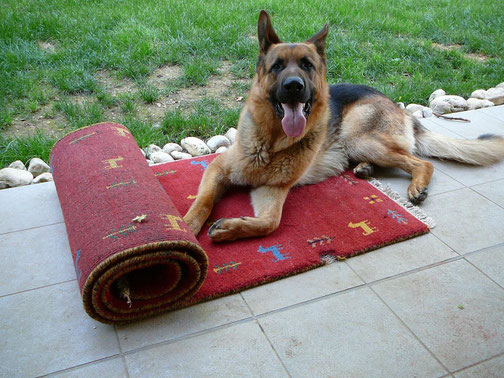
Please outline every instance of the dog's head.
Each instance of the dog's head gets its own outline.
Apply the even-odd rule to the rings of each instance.
[[[326,73],[325,40],[328,33],[328,24],[304,43],[282,43],[273,28],[269,15],[264,10],[259,14],[258,27],[258,37],[260,49],[257,65],[257,79],[260,86],[269,92],[269,100],[276,116],[281,120],[283,130],[287,136],[295,138],[303,134],[309,116],[318,105],[319,97],[323,97],[328,90],[325,79]]]

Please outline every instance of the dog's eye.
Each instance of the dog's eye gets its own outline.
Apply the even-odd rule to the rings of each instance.
[[[303,69],[308,71],[313,69],[314,67],[312,63],[307,60],[304,60],[301,62],[301,66]]]
[[[271,71],[273,72],[277,72],[280,71],[283,67],[282,63],[278,62],[277,62],[271,67]]]

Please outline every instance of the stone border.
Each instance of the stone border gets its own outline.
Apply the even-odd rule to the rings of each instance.
[[[449,95],[442,89],[438,89],[431,94],[428,100],[429,107],[417,104],[410,104],[406,106],[401,101],[397,105],[417,118],[426,118],[434,115],[439,116],[444,114],[489,107],[504,104],[504,81],[496,86],[487,90],[481,89],[475,90],[467,100],[459,96]],[[154,144],[150,144],[147,148],[141,150],[149,165],[152,165],[214,153],[224,152],[235,140],[237,132],[236,128],[231,127],[224,135],[216,135],[205,142],[197,137],[189,137],[182,139],[180,145],[172,142],[165,144],[162,148]],[[39,183],[53,180],[50,168],[41,158],[31,158],[28,168],[19,160],[12,163],[6,168],[0,170],[0,189]]]

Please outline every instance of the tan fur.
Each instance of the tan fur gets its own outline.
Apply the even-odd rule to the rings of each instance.
[[[427,188],[433,172],[433,165],[416,157],[415,153],[433,156],[445,157],[476,164],[486,164],[504,158],[504,139],[488,139],[476,141],[459,141],[431,133],[426,130],[388,98],[378,92],[342,106],[340,119],[335,120],[329,115],[329,89],[325,79],[326,67],[324,48],[328,25],[304,43],[288,44],[281,42],[274,31],[267,13],[262,11],[259,17],[258,30],[260,49],[257,70],[247,102],[240,115],[237,138],[234,144],[225,152],[215,158],[205,171],[199,189],[198,196],[183,219],[196,235],[210,214],[215,202],[231,184],[252,186],[251,199],[255,216],[219,220],[209,229],[209,237],[214,241],[234,240],[240,238],[266,235],[274,231],[280,223],[283,204],[292,186],[319,182],[346,169],[350,161],[358,163],[354,171],[358,176],[370,176],[374,164],[385,167],[399,167],[413,176],[408,191],[409,200],[420,203],[427,195]],[[300,77],[314,95],[310,114],[306,120],[306,125],[301,135],[295,138],[286,135],[270,97],[286,77]],[[303,69],[301,61],[307,57],[313,64],[313,69]],[[272,68],[279,59],[282,63],[281,73],[273,73]]]

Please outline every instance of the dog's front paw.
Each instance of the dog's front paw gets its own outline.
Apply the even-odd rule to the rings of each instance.
[[[428,194],[428,189],[426,188],[421,188],[421,189],[414,187],[410,187],[408,190],[408,197],[410,200],[412,204],[417,205],[424,201],[427,198]]]
[[[212,224],[208,231],[208,235],[210,239],[214,242],[231,241],[240,238],[240,223],[243,222],[244,218],[221,218]]]

